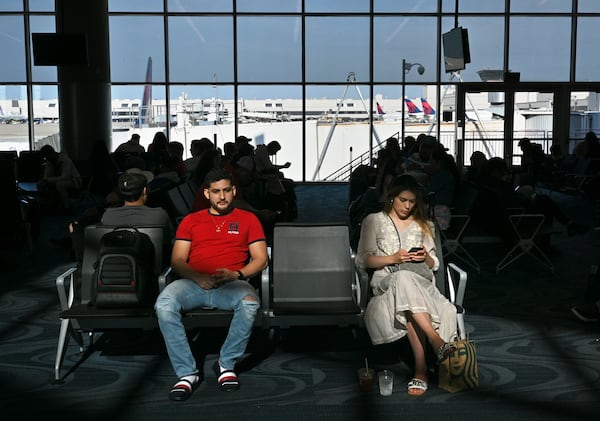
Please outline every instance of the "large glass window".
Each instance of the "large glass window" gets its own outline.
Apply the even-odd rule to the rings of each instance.
[[[365,17],[306,17],[306,81],[311,82],[325,82],[344,81],[349,72],[353,72],[359,81],[366,81],[370,80],[369,63],[370,36],[369,31],[369,19]]]
[[[597,56],[598,46],[600,42],[600,33],[598,30],[598,20],[595,18],[589,18],[579,18],[578,23],[578,32],[576,52],[576,81],[597,81],[599,78]]]
[[[571,12],[572,4],[572,0],[546,0],[542,1],[538,0],[520,0],[516,1],[512,0],[510,4],[511,10],[512,13],[519,12],[533,13],[548,12]]]
[[[593,12],[597,13],[600,12],[600,3],[596,0],[578,0],[578,11],[584,13],[588,13]]]
[[[369,0],[305,0],[305,11],[311,13],[315,12],[322,13],[337,13],[360,12],[364,13],[369,11]]]
[[[463,81],[472,82],[486,81],[478,73],[483,70],[498,69],[502,70],[504,63],[503,55],[498,53],[504,50],[504,19],[500,17],[461,17],[458,25],[467,30],[469,53],[471,62],[467,63],[465,69],[460,72],[460,77]],[[454,18],[443,18],[442,34],[454,28]],[[442,80],[449,80],[452,75],[451,73],[445,73],[445,68],[442,64]],[[442,50],[442,55],[446,52]]]
[[[169,18],[169,62],[170,80],[177,83],[182,82],[232,82],[234,78],[233,71],[233,17],[221,17],[177,16]],[[261,70],[265,67],[261,65]]]
[[[1,150],[25,150],[29,148],[28,135],[28,131],[27,90],[26,85],[0,85],[0,140]]]
[[[233,2],[231,1],[198,0],[168,0],[168,12],[180,12],[191,13],[200,12],[204,13],[221,12],[231,12]]]
[[[109,21],[110,39],[110,64],[111,78],[113,82],[124,82],[133,83],[146,81],[148,73],[147,68],[151,70],[151,82],[162,82],[166,81],[165,68],[164,22],[163,17],[153,16],[112,16]]]
[[[273,163],[280,165],[290,161],[291,167],[282,170],[286,177],[300,181],[303,177],[302,147],[303,143],[302,125],[303,127],[302,91],[300,86],[292,86],[270,85],[268,86],[243,86],[239,88],[240,116],[238,127],[239,134],[253,139],[252,145],[266,144],[275,140],[279,142],[282,148],[272,159]]]
[[[39,149],[41,145],[49,143],[60,149],[59,132],[59,118],[58,89],[58,85],[36,85],[32,86],[33,105],[34,141],[34,149]],[[23,149],[28,150],[28,145],[25,144]]]
[[[405,76],[407,82],[416,81],[435,81],[437,71],[436,48],[437,18],[423,17],[388,17],[376,18],[374,22],[374,39],[373,56],[374,82],[402,82],[402,62],[417,62],[421,64],[424,70],[423,74],[416,72],[407,72]],[[418,28],[418,36],[414,31]]]
[[[437,0],[406,0],[402,1],[392,0],[374,0],[374,12],[387,13],[385,12],[394,13],[408,12],[413,13],[431,13],[437,11]]]
[[[55,27],[55,20],[54,16],[37,15],[30,18],[30,25],[31,33],[52,33],[56,32]],[[32,80],[35,82],[57,82],[57,66],[32,66]],[[33,58],[33,54],[30,55],[32,65],[34,64]]]
[[[269,13],[278,12],[301,12],[301,2],[296,0],[237,0],[237,8],[238,12],[271,12]],[[188,0],[193,1],[195,0]]]
[[[239,17],[238,22],[237,44],[238,60],[238,78],[240,82],[300,82],[302,78],[302,32],[301,19],[297,17],[253,17]]]
[[[0,6],[0,11],[4,12],[17,11],[23,11],[23,1],[21,0],[4,0]]]
[[[25,68],[26,60],[24,45],[25,45],[24,38],[23,17],[18,15],[7,15],[5,16],[0,16],[0,26],[2,30],[0,34],[0,38],[3,46],[3,63],[0,67],[0,81],[5,82],[26,82],[26,73]]]
[[[460,0],[458,3],[458,11],[456,10],[457,0],[443,0],[443,12],[450,13],[471,13],[496,12],[503,13],[505,10],[505,0],[487,0],[483,1],[479,0]]]
[[[229,85],[170,85],[171,111],[173,122],[169,139],[181,142],[184,146],[184,158],[189,157],[189,148],[193,139],[208,138],[222,151],[226,142],[233,141],[235,136],[234,112],[235,106],[233,87]]]
[[[55,0],[29,0],[29,10],[33,12],[51,12],[55,11]]]
[[[438,136],[450,151],[456,150],[458,136],[480,137],[478,119],[484,122],[489,142],[497,140],[493,133],[507,117],[514,120],[513,138],[530,123],[518,113],[505,113],[504,93],[477,87],[468,97],[465,121],[456,116],[458,84],[503,82],[505,70],[519,73],[521,82],[544,82],[553,89],[560,83],[574,93],[572,112],[595,116],[598,111],[594,84],[599,83],[596,47],[600,40],[596,29],[600,7],[593,0],[485,0],[220,0],[108,0],[113,147],[134,131],[143,134],[142,143],[151,141],[153,132],[160,130],[186,146],[193,137],[210,137],[220,146],[241,133],[265,142],[273,138],[286,143],[277,158],[293,162],[285,175],[298,180],[338,180],[352,161],[370,158],[386,137],[427,133]],[[56,66],[34,66],[31,48],[31,32],[56,33],[55,0],[3,0],[0,9],[5,60],[0,70],[0,122],[7,124],[2,139],[17,131],[23,145],[52,140],[43,133],[58,122],[58,74]],[[442,35],[457,24],[468,30],[470,61],[460,73],[445,73]],[[580,132],[600,126],[595,118],[570,118]],[[541,112],[545,91],[528,92],[527,102]],[[572,32],[573,6],[577,6],[577,34]],[[458,134],[458,120],[469,129]],[[565,95],[553,95],[552,101],[565,101]],[[562,128],[559,135],[564,139],[569,130]],[[511,24],[505,26],[507,10]],[[552,110],[566,108],[566,102]],[[557,128],[550,128],[548,140]]]
[[[568,81],[570,68],[570,37],[564,36],[571,33],[570,18],[552,17],[539,17],[532,16],[528,17],[511,17],[510,30],[509,71],[519,72],[521,81]]]
[[[163,12],[163,0],[109,0],[109,12]]]

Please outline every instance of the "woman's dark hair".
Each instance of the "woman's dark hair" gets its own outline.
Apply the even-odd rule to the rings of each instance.
[[[408,191],[414,194],[416,198],[416,202],[412,211],[412,215],[417,223],[423,231],[428,233],[433,237],[433,233],[427,222],[427,213],[426,211],[422,188],[413,176],[405,174],[394,177],[393,179],[388,187],[385,203],[383,208],[384,212],[389,213],[392,209],[393,200],[403,192]]]

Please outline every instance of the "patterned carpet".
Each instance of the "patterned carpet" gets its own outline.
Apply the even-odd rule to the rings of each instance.
[[[191,399],[182,403],[169,402],[167,392],[175,380],[159,332],[116,332],[96,337],[96,351],[82,357],[71,340],[63,368],[64,384],[53,384],[53,369],[59,326],[59,305],[54,283],[56,276],[71,265],[68,254],[48,241],[65,230],[65,218],[44,218],[42,236],[31,251],[3,244],[3,267],[0,302],[0,413],[3,419],[37,420],[44,418],[97,420],[219,420],[379,420],[388,419],[483,420],[566,420],[597,419],[600,414],[600,330],[598,324],[583,324],[570,315],[569,306],[581,301],[590,265],[597,263],[600,239],[592,233],[571,237],[558,232],[552,242],[561,253],[553,257],[554,274],[526,256],[496,274],[495,266],[505,250],[495,244],[468,244],[468,248],[482,267],[481,273],[470,271],[465,301],[467,329],[477,346],[480,378],[479,389],[452,394],[439,389],[432,378],[427,393],[419,399],[406,395],[406,382],[411,378],[405,343],[372,348],[364,332],[341,328],[294,328],[279,332],[273,341],[264,331],[257,330],[250,341],[248,358],[241,364],[241,391],[229,394],[218,391],[211,367],[225,332],[221,329],[202,329],[193,345],[199,364],[205,368],[205,378]],[[301,221],[344,222],[348,198],[347,185],[298,185],[299,217]],[[375,386],[369,394],[359,392],[355,373],[367,356],[374,369],[391,369],[396,376],[392,397],[380,397]],[[583,223],[592,221],[589,204],[571,197],[557,197],[564,209]]]

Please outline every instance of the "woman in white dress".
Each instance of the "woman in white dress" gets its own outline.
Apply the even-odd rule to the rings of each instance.
[[[432,281],[439,264],[435,248],[433,224],[426,219],[425,207],[422,191],[416,180],[411,175],[402,175],[393,179],[388,188],[384,210],[369,215],[363,220],[357,254],[357,262],[360,267],[373,271],[370,283],[373,295],[367,307],[365,319],[367,329],[373,344],[391,343],[407,335],[415,360],[415,370],[413,378],[408,385],[408,394],[421,396],[427,389],[426,345],[430,345],[436,354],[439,363],[456,349],[448,343],[456,337],[456,308],[441,294]]]

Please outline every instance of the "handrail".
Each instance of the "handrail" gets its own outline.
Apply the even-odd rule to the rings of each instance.
[[[359,165],[362,165],[364,161],[368,162],[368,158],[371,152],[367,151],[357,157],[353,159],[348,163],[344,165],[332,173],[327,176],[323,178],[323,181],[348,181],[354,168]],[[384,149],[385,145],[379,144],[372,149],[373,154],[377,153],[382,149]],[[388,139],[392,137],[399,137],[400,132],[398,132],[393,135],[388,137]]]

